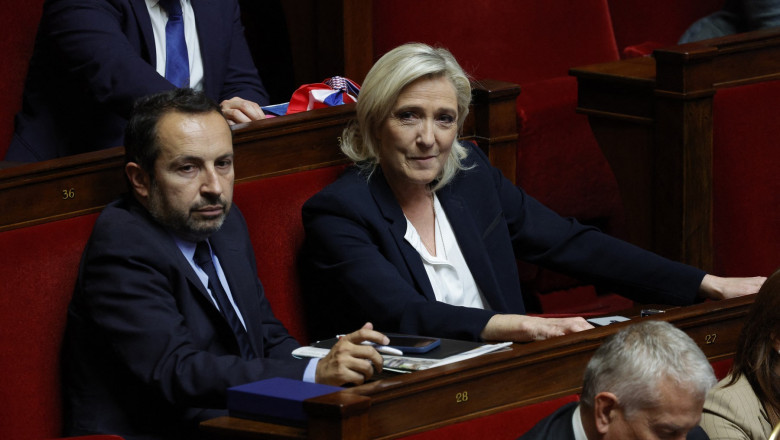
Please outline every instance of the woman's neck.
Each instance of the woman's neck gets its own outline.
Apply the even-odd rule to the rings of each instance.
[[[419,235],[423,243],[430,255],[436,256],[434,195],[427,186],[408,186],[404,188],[395,188],[391,183],[391,188],[396,198],[400,205],[405,216],[412,224]]]

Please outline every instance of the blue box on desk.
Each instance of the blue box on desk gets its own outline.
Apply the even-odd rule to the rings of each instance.
[[[298,380],[278,377],[250,383],[227,389],[227,407],[231,416],[292,425],[304,425],[307,419],[303,406],[303,401],[310,398],[339,391],[342,387],[305,382]]]

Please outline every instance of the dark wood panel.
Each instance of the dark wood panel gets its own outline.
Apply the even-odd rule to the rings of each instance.
[[[304,404],[310,420],[305,437],[320,439],[338,439],[395,438],[579,392],[585,367],[592,354],[605,338],[631,322],[594,329],[545,341],[512,345],[511,350],[487,355],[458,363],[378,381],[309,400]],[[671,322],[693,338],[711,361],[733,357],[737,339],[753,296],[718,302],[709,302],[687,307],[669,309],[665,313],[644,319],[659,319]],[[268,438],[264,430],[270,428],[234,417],[224,417],[202,423],[202,428],[216,439],[243,438]],[[468,400],[462,400],[463,392],[468,395]]]

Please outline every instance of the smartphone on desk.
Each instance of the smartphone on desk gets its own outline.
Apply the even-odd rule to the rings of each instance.
[[[391,340],[387,346],[401,350],[404,354],[409,353],[427,353],[440,345],[440,338],[399,334],[385,333],[385,335]]]

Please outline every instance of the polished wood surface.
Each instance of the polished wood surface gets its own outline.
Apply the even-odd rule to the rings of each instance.
[[[592,354],[604,339],[630,323],[626,322],[539,342],[512,345],[511,350],[487,355],[457,363],[373,382],[306,401],[304,406],[310,418],[308,429],[291,431],[288,438],[280,432],[283,427],[231,417],[223,417],[202,423],[202,429],[216,439],[250,438],[254,439],[279,438],[352,439],[395,438],[579,392],[584,369]],[[754,297],[750,296],[719,302],[709,302],[687,307],[668,309],[665,313],[642,319],[659,319],[671,322],[693,338],[712,362],[732,357],[743,320]]]
[[[36,163],[21,165],[0,170],[0,231],[22,227],[99,211],[126,190],[123,171],[124,151],[121,146],[111,149]],[[344,163],[348,160],[339,150],[338,140],[344,127],[354,117],[355,103],[342,106],[321,109],[233,126],[236,161],[236,183]],[[518,86],[505,82],[486,80],[475,84],[472,111],[464,126],[462,138],[475,141],[482,147],[509,178],[514,181],[514,150],[517,140],[515,100],[519,92]]]
[[[630,241],[669,258],[709,270],[713,268],[712,216],[712,99],[718,89],[780,78],[780,30],[765,30],[670,47],[655,51],[652,57],[636,58],[572,69],[570,73],[577,77],[579,92],[578,111],[587,114],[594,133],[616,176],[627,214]]]

